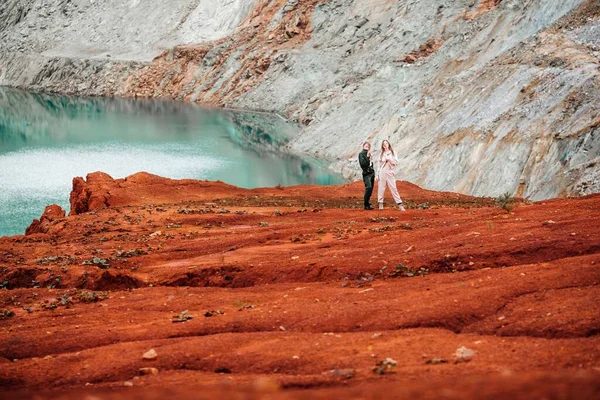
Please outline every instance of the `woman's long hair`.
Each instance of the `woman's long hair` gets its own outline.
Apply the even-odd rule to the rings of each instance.
[[[383,147],[384,142],[386,142],[388,143],[388,147],[391,152],[395,155],[395,153],[389,141],[387,140],[383,140],[381,145],[380,160],[380,162],[382,158],[385,151],[384,146]]]

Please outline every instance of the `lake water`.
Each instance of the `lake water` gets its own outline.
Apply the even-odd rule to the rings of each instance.
[[[117,179],[141,171],[176,179],[185,178],[219,180],[244,188],[283,186],[307,183],[325,185],[342,183],[342,179],[316,160],[304,159],[281,152],[282,147],[298,130],[276,115],[206,109],[187,103],[164,101],[92,98],[81,98],[35,93],[0,87],[0,235],[22,234],[34,218],[39,218],[47,204],[57,203],[68,212],[72,178],[96,171],[103,171]]]

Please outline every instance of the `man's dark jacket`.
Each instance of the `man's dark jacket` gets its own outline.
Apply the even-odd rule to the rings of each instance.
[[[363,176],[369,175],[375,173],[372,162],[371,161],[367,151],[363,149],[359,154],[359,163],[361,167]]]

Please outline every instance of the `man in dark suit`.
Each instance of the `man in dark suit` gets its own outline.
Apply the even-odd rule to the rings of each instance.
[[[371,159],[371,151],[370,153],[371,146],[369,142],[363,143],[362,151],[360,152],[358,157],[360,166],[362,170],[363,180],[365,186],[364,203],[364,209],[367,210],[373,210],[373,209],[370,203],[370,199],[373,191],[375,178],[375,173]]]

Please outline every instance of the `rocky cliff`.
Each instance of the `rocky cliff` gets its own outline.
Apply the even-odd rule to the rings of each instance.
[[[348,177],[357,177],[355,157],[360,144],[367,139],[378,145],[383,138],[390,138],[402,159],[399,177],[433,189],[458,191],[478,195],[497,195],[507,192],[535,199],[600,192],[600,2],[596,0],[401,0],[235,0],[218,2],[181,0],[155,3],[148,0],[117,1],[9,0],[0,5],[0,84],[66,93],[119,96],[166,97],[216,105],[280,112],[303,127],[301,132],[290,144],[290,151],[312,154],[332,161],[332,167]]]

